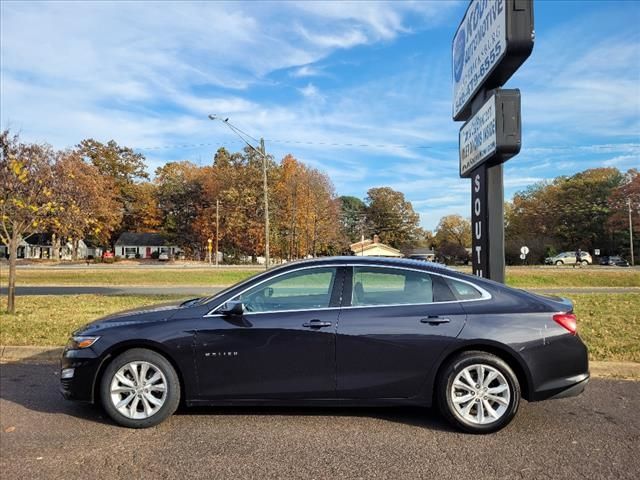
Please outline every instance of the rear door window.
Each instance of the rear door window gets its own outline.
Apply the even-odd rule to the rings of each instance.
[[[423,272],[393,268],[377,267],[354,267],[353,271],[352,294],[352,306],[400,305],[419,304],[427,304],[445,301],[455,301],[456,299],[442,278]]]

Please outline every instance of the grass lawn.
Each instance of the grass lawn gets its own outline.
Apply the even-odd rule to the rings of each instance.
[[[568,287],[640,287],[640,271],[635,269],[626,269],[622,268],[614,270],[608,269],[598,269],[598,267],[580,268],[562,267],[540,268],[518,268],[507,268],[506,283],[511,286],[521,288]]]
[[[77,328],[99,317],[119,311],[174,300],[182,297],[173,295],[131,296],[72,295],[57,296],[29,296],[17,297],[17,312],[15,316],[5,313],[6,305],[6,298],[2,298],[0,318],[0,344],[7,345],[61,346],[66,344],[70,333]]]
[[[75,269],[54,269],[30,270],[18,269],[17,285],[107,285],[118,286],[127,285],[150,286],[192,285],[197,286],[225,286],[230,285],[262,271],[261,269],[214,269],[210,268],[194,269],[167,269],[159,268],[119,269],[115,267],[90,267]],[[516,267],[507,269],[507,285],[520,288],[585,287],[640,287],[640,271],[633,269],[599,269],[595,267],[576,269],[565,267],[533,268]],[[0,282],[6,286],[6,270],[3,268],[3,277]]]
[[[145,286],[150,285],[166,286],[179,285],[228,286],[264,270],[248,269],[215,269],[211,268],[195,269],[165,269],[157,268],[121,269],[114,267],[105,267],[93,268],[89,267],[85,269],[58,269],[28,270],[18,269],[17,280],[17,285],[110,285],[114,286],[129,285]],[[6,272],[2,282],[6,286]]]
[[[578,332],[588,346],[591,358],[595,360],[624,361],[640,362],[640,294],[610,294],[598,293],[596,294],[571,294],[561,295],[571,299],[574,303],[574,310],[578,318]]]
[[[11,316],[4,313],[0,314],[0,345],[34,345],[41,346],[64,345],[70,333],[76,328],[100,316],[126,309],[174,300],[181,297],[168,295],[154,296],[121,296],[79,295],[81,296],[38,296],[18,297],[18,315]],[[598,294],[571,294],[563,295],[574,300],[576,313],[578,317],[580,334],[589,347],[592,360],[629,361],[640,362],[640,294]],[[7,304],[3,298],[2,309]]]

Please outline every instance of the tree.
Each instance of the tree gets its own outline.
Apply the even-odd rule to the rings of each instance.
[[[341,209],[341,215],[340,220],[342,231],[350,243],[354,243],[360,241],[362,236],[368,236],[366,229],[366,205],[361,199],[351,196],[341,196],[339,198]]]
[[[610,233],[613,238],[619,240],[615,243],[620,250],[624,249],[626,253],[630,253],[629,222],[629,210],[631,210],[631,219],[634,236],[634,248],[636,252],[640,243],[640,172],[636,169],[630,169],[625,175],[620,185],[613,189],[608,199],[608,203],[611,210],[611,214],[608,220],[607,225]]]
[[[132,201],[129,216],[129,224],[127,228],[136,232],[157,232],[162,225],[163,220],[158,201],[158,188],[156,184],[149,182],[143,182],[139,183],[135,183],[131,185],[131,193]]]
[[[158,207],[162,215],[163,220],[162,229],[169,239],[175,242],[189,253],[199,253],[199,243],[198,236],[194,228],[200,210],[206,208],[201,179],[202,171],[196,164],[186,161],[168,163],[157,169],[155,181],[157,188]]]
[[[15,306],[16,262],[19,244],[49,219],[55,210],[52,187],[52,165],[54,158],[54,151],[47,145],[21,143],[18,136],[4,130],[0,136],[0,240],[9,248],[9,275],[7,312],[15,314]]]
[[[73,247],[72,257],[76,261],[79,239],[91,237],[103,244],[107,243],[113,231],[121,223],[122,213],[119,207],[118,192],[115,184],[110,177],[101,175],[94,165],[84,162],[77,151],[65,151],[58,154],[54,169],[53,189],[57,205],[56,213],[49,222],[48,229],[54,233],[53,246],[54,255],[56,255],[60,239],[65,237],[69,239]]]
[[[142,154],[134,152],[131,148],[119,146],[115,141],[111,140],[105,144],[92,139],[84,139],[77,147],[78,152],[87,161],[96,167],[101,175],[111,178],[114,182],[118,190],[118,196],[121,202],[122,218],[122,223],[119,229],[114,233],[118,234],[124,231],[135,231],[138,221],[136,215],[138,207],[136,200],[136,184],[149,178],[146,168],[145,159]]]
[[[411,202],[405,200],[404,194],[387,187],[368,189],[366,201],[366,213],[369,229],[380,236],[381,241],[397,249],[405,249],[414,244],[419,233],[419,216],[413,209]]]
[[[471,222],[459,215],[448,215],[441,218],[437,227],[434,239],[440,254],[448,258],[455,258],[462,259],[468,257],[466,248],[471,248]]]
[[[555,251],[598,248],[603,252],[615,253],[620,243],[620,235],[611,233],[611,225],[608,221],[614,211],[610,200],[612,193],[623,183],[623,175],[615,168],[598,168],[583,171],[569,177],[558,177],[553,180],[536,184],[514,195],[513,202],[507,206],[505,213],[505,253],[509,261],[517,261],[520,246],[526,245],[531,249],[530,257],[540,260]]]

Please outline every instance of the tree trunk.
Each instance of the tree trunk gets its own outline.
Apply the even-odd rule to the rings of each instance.
[[[60,240],[59,236],[54,233],[52,235],[52,259],[56,261],[60,260]]]
[[[15,294],[16,274],[17,254],[18,246],[20,242],[20,235],[13,233],[9,243],[9,272],[8,287],[7,308],[7,312],[11,314],[15,314]]]
[[[79,243],[78,239],[74,238],[71,240],[72,244],[72,259],[73,261],[77,261],[78,257],[78,243]]]

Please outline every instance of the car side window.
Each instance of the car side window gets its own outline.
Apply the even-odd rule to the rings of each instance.
[[[436,295],[434,300],[434,292],[439,285],[434,282],[435,278],[425,272],[379,267],[354,267],[352,287],[352,306],[398,305],[411,304],[426,304],[445,300]]]
[[[297,271],[282,275],[267,281],[245,292],[239,296],[237,300],[242,301],[247,312],[273,312],[291,310],[309,310],[329,307],[336,275],[336,268],[324,267]]]
[[[471,285],[467,283],[451,279],[448,279],[448,282],[455,294],[458,300],[472,300],[482,298],[482,293]]]

